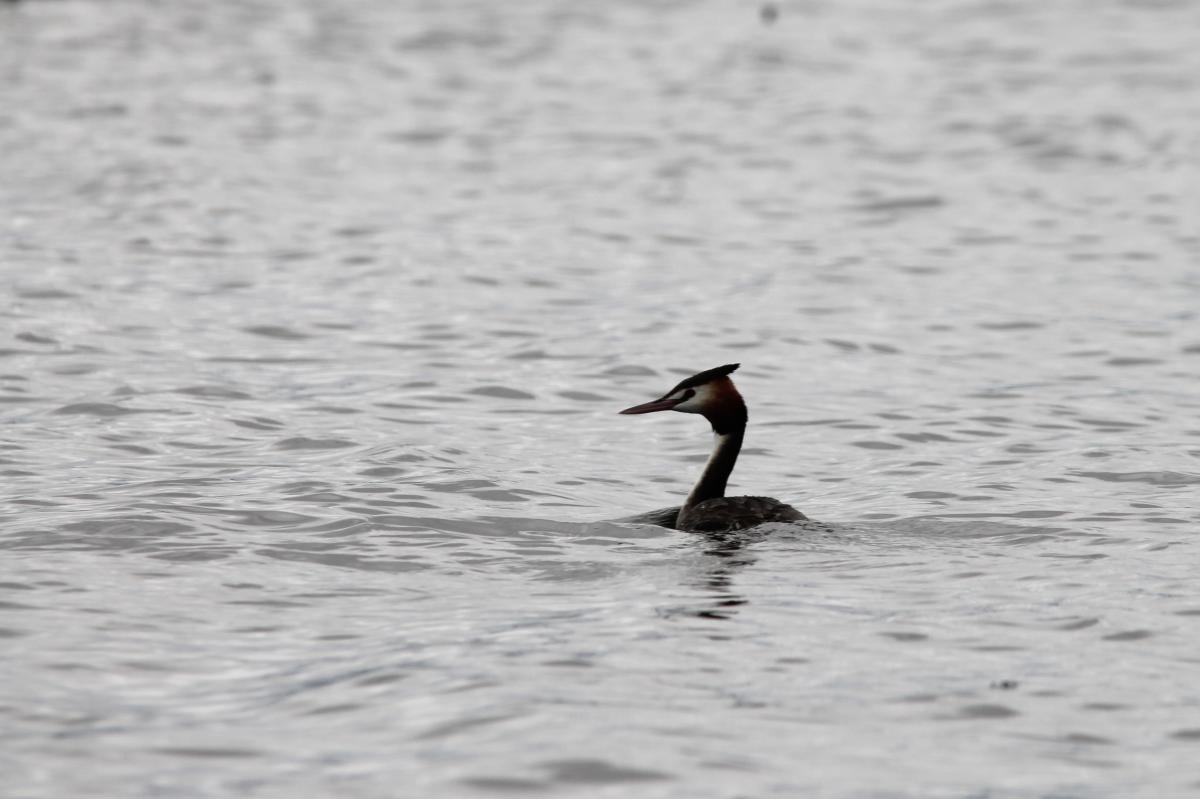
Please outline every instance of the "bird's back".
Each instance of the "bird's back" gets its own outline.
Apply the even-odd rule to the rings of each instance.
[[[677,529],[700,532],[724,532],[744,529],[768,522],[791,522],[804,520],[808,518],[791,506],[769,497],[740,496],[736,497],[716,497],[681,509],[676,524]]]

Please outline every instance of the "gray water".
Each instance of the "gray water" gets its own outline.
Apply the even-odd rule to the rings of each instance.
[[[1200,169],[1200,5],[1170,0],[780,2],[776,20],[752,3],[529,0],[176,3],[29,0],[0,6],[0,470],[0,794],[6,797],[472,797],[540,795],[670,797],[1175,797],[1200,791],[1200,510]],[[680,502],[711,442],[701,419],[679,414],[621,418],[616,410],[658,396],[687,373],[731,361],[751,409],[751,430],[731,490],[780,497],[821,522],[716,538],[603,521]]]

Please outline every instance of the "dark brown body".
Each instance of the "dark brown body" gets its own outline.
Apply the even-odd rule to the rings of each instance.
[[[676,520],[676,529],[699,532],[724,532],[744,529],[768,522],[786,522],[801,521],[807,518],[793,507],[770,497],[739,496],[708,499],[695,505],[682,508]]]

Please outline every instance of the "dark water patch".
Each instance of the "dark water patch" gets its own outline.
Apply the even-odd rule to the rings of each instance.
[[[268,527],[291,528],[315,521],[319,521],[318,517],[286,511],[268,510],[223,510],[222,513],[230,517],[239,525],[258,527]]]
[[[388,671],[390,672],[375,673],[360,678],[355,681],[355,685],[363,687],[372,687],[382,685],[389,685],[409,679],[411,675],[407,673]]]
[[[306,711],[302,715],[309,716],[324,716],[345,713],[353,713],[358,711],[363,708],[363,704],[347,702],[322,706]]]
[[[1169,737],[1176,740],[1191,742],[1200,742],[1200,728],[1185,728],[1170,732]]]
[[[30,395],[22,393],[14,393],[0,396],[0,404],[15,405],[26,403],[41,403],[45,402],[50,398],[46,397]],[[19,389],[6,389],[15,392]]]
[[[958,434],[974,436],[982,438],[1001,438],[1006,436],[1006,433],[995,431],[968,429],[966,428],[960,428],[953,431]]]
[[[204,398],[235,400],[245,400],[254,398],[250,394],[219,385],[197,385],[174,390],[175,393]]]
[[[621,365],[606,369],[601,374],[606,376],[629,377],[655,376],[657,373],[653,370],[643,366],[633,365]]]
[[[489,276],[474,274],[465,274],[460,276],[460,279],[465,282],[491,287],[498,287],[503,284],[499,279]]]
[[[109,449],[125,452],[137,455],[153,455],[158,454],[158,451],[147,447],[125,444],[110,444]]]
[[[223,747],[158,747],[152,750],[164,754],[180,757],[206,759],[242,759],[264,757],[267,753],[262,750],[247,748]]]
[[[267,635],[285,631],[289,629],[288,627],[279,625],[255,625],[244,627],[235,627],[231,629],[231,632],[238,635]]]
[[[88,360],[69,360],[65,363],[56,363],[48,369],[49,373],[64,376],[84,376],[96,373],[102,370],[102,365],[96,361],[101,360],[98,356],[110,354],[94,347],[78,346],[69,351],[55,354],[90,356]]]
[[[975,399],[996,401],[1015,400],[1023,399],[1025,395],[1014,391],[1003,389],[987,389],[985,390],[971,393],[966,395],[969,399]]]
[[[1088,733],[1073,732],[1062,735],[1058,740],[1064,743],[1071,744],[1077,744],[1091,746],[1100,746],[1113,745],[1117,742],[1113,739]]]
[[[1106,482],[1127,483],[1125,482],[1143,483],[1161,486],[1171,486],[1190,485],[1200,483],[1200,475],[1170,471],[1116,472],[1074,471],[1069,473],[1075,476],[1086,477]]]
[[[521,390],[500,386],[492,386],[475,387],[466,392],[472,395],[506,399],[517,399],[528,400],[535,399],[535,395]]]
[[[917,693],[915,694],[909,694],[899,697],[894,700],[899,703],[912,704],[930,704],[938,702],[942,698],[940,695],[932,693]]]
[[[0,610],[7,611],[12,611],[17,610],[21,611],[38,610],[43,610],[43,608],[36,606],[23,603],[15,602],[4,600],[0,600]]]
[[[482,776],[461,779],[460,782],[465,785],[482,791],[508,793],[519,795],[526,793],[534,793],[549,790],[551,786],[549,783],[522,778],[495,776]]]
[[[416,395],[413,399],[443,404],[457,404],[469,402],[469,398],[452,394],[433,394],[429,395]]]
[[[957,440],[941,434],[931,433],[897,433],[896,437],[909,442],[918,443],[940,442],[953,443]]]
[[[220,560],[226,559],[236,554],[240,549],[235,546],[213,545],[185,545],[173,544],[169,548],[147,551],[146,556],[156,560],[184,563],[195,563]]]
[[[341,449],[356,446],[355,442],[339,439],[316,439],[304,437],[293,437],[279,441],[275,445],[275,449],[288,450],[318,450]]]
[[[914,196],[873,199],[851,206],[849,210],[865,213],[899,213],[938,209],[946,205],[946,199],[935,195],[921,195]]]
[[[596,664],[589,660],[581,658],[567,658],[565,659],[555,659],[542,661],[542,665],[554,668],[593,668]]]
[[[859,525],[874,536],[887,536],[889,540],[901,541],[900,535],[941,541],[964,540],[988,538],[1007,545],[1024,545],[1082,536],[1062,527],[1034,527],[992,520],[998,518],[1019,518],[1016,514],[994,513],[942,513],[923,516],[917,516]],[[968,518],[972,521],[958,521]]]
[[[110,403],[90,402],[75,403],[57,408],[52,413],[60,415],[87,415],[106,418],[142,413],[152,412],[145,410],[128,408]]]
[[[966,647],[967,650],[978,652],[1014,652],[1025,651],[1028,647],[1013,645],[991,644],[975,645]]]
[[[7,537],[5,547],[11,549],[38,550],[140,550],[150,552],[172,546],[181,537],[208,536],[190,525],[138,516],[101,518],[65,524],[57,528],[17,532]]]
[[[441,493],[465,493],[485,489],[499,489],[498,485],[491,481],[479,479],[464,479],[456,480],[418,483],[422,488]]]
[[[659,781],[673,779],[672,775],[660,771],[621,765],[598,759],[566,759],[541,762],[538,766],[549,771],[549,778],[554,782],[571,785],[606,785],[623,783]]]
[[[428,341],[443,342],[461,341],[465,336],[461,333],[449,330],[433,329],[420,334],[420,337]]]
[[[415,736],[415,740],[435,740],[453,736],[460,732],[499,723],[517,718],[519,714],[496,714],[456,720],[435,726]]]
[[[1077,418],[1078,423],[1087,425],[1099,428],[1104,431],[1118,431],[1144,427],[1144,423],[1115,420],[1088,418]]]
[[[437,349],[438,345],[418,342],[406,342],[371,341],[363,343],[367,346],[405,351],[419,351]]]
[[[1055,625],[1055,629],[1066,631],[1075,631],[1090,628],[1100,623],[1100,619],[1096,617],[1083,617],[1066,621]]]
[[[318,253],[306,250],[290,248],[291,249],[281,249],[270,252],[270,257],[274,260],[281,263],[297,263],[312,260],[318,257]]]
[[[436,54],[458,50],[493,50],[504,46],[508,41],[500,31],[489,30],[458,29],[447,27],[433,27],[397,41],[394,46],[398,50],[414,52],[426,51]]]
[[[362,413],[361,409],[340,405],[313,405],[305,408],[304,410],[315,413],[323,414],[344,415],[350,415]]]
[[[419,500],[390,500],[385,504],[389,507],[402,508],[437,509],[439,506],[430,502]]]
[[[257,365],[300,365],[326,363],[330,359],[314,357],[281,357],[259,356],[212,356],[202,359],[207,363],[221,363]]]
[[[558,391],[556,396],[571,400],[589,402],[607,402],[614,401],[610,397],[585,391],[573,390]]]
[[[361,469],[358,473],[363,476],[384,478],[395,477],[399,477],[411,473],[412,469],[404,467],[380,466]],[[418,462],[425,459],[417,458]]]
[[[310,338],[310,335],[296,331],[288,327],[271,325],[260,325],[241,328],[245,332],[254,335],[269,338],[289,340],[301,340]]]
[[[794,426],[798,427],[813,426],[833,426],[838,427],[842,425],[857,423],[852,420],[841,418],[823,418],[812,420],[775,420],[759,422],[755,422],[755,427],[787,427]]]
[[[681,234],[661,233],[653,236],[654,241],[670,246],[691,247],[700,247],[708,243],[708,240],[695,236]]]
[[[527,492],[499,489],[491,489],[489,490],[475,491],[467,492],[471,496],[477,499],[486,501],[503,502],[524,502],[530,494]]]
[[[226,600],[224,604],[235,606],[268,607],[268,608],[287,609],[309,607],[309,603],[296,602],[278,599],[249,599],[247,600]]]
[[[20,332],[13,337],[17,340],[29,343],[47,345],[58,345],[59,341],[51,337],[38,335],[30,332]]]
[[[1164,362],[1162,359],[1147,357],[1119,357],[1109,358],[1105,363],[1110,366],[1123,368],[1154,365],[1158,365]]]
[[[257,430],[277,430],[285,426],[285,423],[279,420],[267,417],[252,417],[243,419],[229,419],[233,424],[240,427]]]
[[[414,128],[390,132],[385,135],[387,140],[404,144],[419,146],[428,146],[440,144],[455,135],[455,130],[448,128],[427,128]]]
[[[1067,511],[1033,510],[1028,511],[1018,511],[1010,513],[944,513],[939,518],[977,518],[981,519],[988,518],[1054,518],[1067,515]]]
[[[616,244],[624,244],[633,240],[633,237],[626,233],[613,230],[603,230],[598,228],[574,225],[569,228],[572,233],[585,237],[592,238],[605,242]]]
[[[348,239],[358,239],[370,237],[378,234],[383,231],[379,228],[374,226],[364,225],[345,225],[331,229],[331,233],[335,236]]]
[[[1022,320],[1013,320],[1011,321],[987,322],[977,323],[979,328],[987,330],[1007,331],[1020,330],[1033,330],[1045,328],[1045,323]]]
[[[923,633],[907,632],[883,632],[878,635],[902,642],[916,642],[928,640],[929,636]]]
[[[1120,642],[1138,641],[1153,637],[1154,633],[1148,630],[1128,630],[1103,636],[1101,640]]]
[[[955,716],[949,718],[966,719],[993,720],[1009,719],[1020,715],[1018,711],[1003,705],[991,703],[980,703],[962,706]]]
[[[306,524],[300,529],[311,535],[318,535],[324,537],[350,537],[371,530],[371,523],[358,518],[336,518],[326,522],[322,522],[315,524]]]
[[[41,300],[74,299],[78,298],[78,295],[67,291],[55,288],[23,288],[17,287],[15,291],[16,296],[22,299]]]
[[[339,504],[352,501],[353,497],[333,491],[322,490],[328,487],[319,483],[300,483],[286,485],[279,488],[280,493],[291,496],[300,501],[328,504]]]
[[[540,348],[534,348],[530,349],[524,349],[513,352],[506,356],[509,360],[524,361],[533,361],[552,360],[559,361],[576,359],[576,356],[557,354],[552,353]]]
[[[388,573],[397,574],[424,571],[432,568],[428,564],[414,560],[375,558],[343,552],[325,551],[310,551],[305,549],[277,547],[255,549],[255,554],[275,560],[310,563],[359,571]]]

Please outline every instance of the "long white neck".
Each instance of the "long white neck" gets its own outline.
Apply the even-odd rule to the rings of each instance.
[[[684,506],[688,508],[706,500],[724,496],[729,477],[733,470],[744,439],[745,427],[743,424],[716,435],[713,450],[698,481],[688,496]]]

